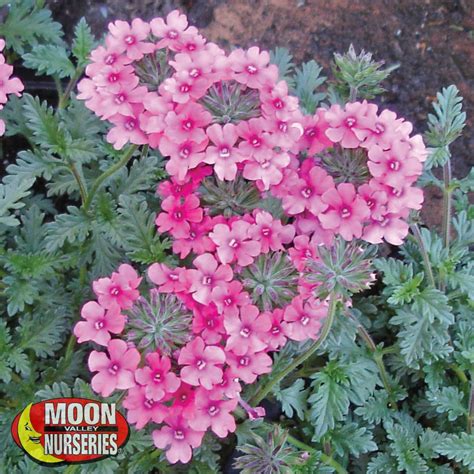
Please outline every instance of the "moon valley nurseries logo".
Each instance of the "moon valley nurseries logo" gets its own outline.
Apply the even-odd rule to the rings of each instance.
[[[95,461],[117,454],[119,448],[127,442],[129,435],[129,426],[125,418],[116,408],[115,404],[80,398],[58,398],[30,404],[14,418],[11,428],[12,436],[17,445],[21,448],[35,461],[41,464],[58,466],[63,464],[80,463]]]

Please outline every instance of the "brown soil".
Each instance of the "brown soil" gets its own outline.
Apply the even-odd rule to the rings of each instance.
[[[400,68],[394,72],[385,85],[388,93],[383,98],[385,104],[413,122],[417,131],[422,133],[432,100],[439,89],[453,83],[457,85],[465,99],[465,108],[468,114],[468,124],[466,132],[453,148],[455,176],[464,176],[474,164],[474,157],[469,151],[474,146],[473,120],[474,102],[474,3],[470,0],[223,0],[195,1],[191,0],[48,0],[48,4],[69,34],[78,18],[85,16],[98,36],[102,36],[108,22],[116,18],[127,19],[137,16],[147,19],[165,14],[178,7],[188,14],[192,23],[201,28],[207,38],[229,48],[237,46],[247,47],[254,44],[270,49],[280,45],[289,48],[297,62],[314,59],[322,65],[329,76],[333,52],[344,52],[352,42],[357,50],[363,49],[373,52],[376,59],[382,59],[389,63],[400,63]],[[436,223],[440,202],[439,193],[429,193],[425,217],[430,224]]]

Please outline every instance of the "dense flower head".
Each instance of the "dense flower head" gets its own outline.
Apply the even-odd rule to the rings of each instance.
[[[281,349],[289,340],[300,342],[317,339],[328,310],[327,297],[331,291],[348,294],[367,288],[371,281],[368,259],[361,249],[360,239],[375,244],[385,241],[399,246],[407,235],[409,210],[421,208],[423,192],[414,186],[427,154],[420,136],[411,136],[412,124],[366,101],[317,109],[313,115],[304,115],[267,53],[256,47],[227,54],[216,45],[206,41],[181,13],[173,11],[164,19],[112,23],[104,45],[94,50],[79,90],[88,107],[112,125],[107,138],[118,150],[128,142],[157,148],[165,158],[169,178],[158,185],[157,194],[162,204],[155,220],[159,232],[170,235],[174,257],[165,263],[151,263],[145,280],[127,263],[109,277],[98,278],[92,286],[98,300],[86,303],[74,331],[80,342],[91,341],[107,347],[109,354],[92,351],[88,367],[96,373],[91,387],[104,396],[116,389],[128,391],[123,402],[129,421],[139,429],[152,424],[155,446],[165,450],[169,462],[188,462],[208,429],[223,438],[236,429],[233,412],[246,386],[272,370],[272,353]],[[263,411],[247,406],[252,418]]]

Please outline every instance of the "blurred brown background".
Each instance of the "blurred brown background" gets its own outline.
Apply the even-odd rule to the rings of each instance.
[[[325,75],[330,75],[330,63],[334,52],[344,52],[352,42],[357,50],[364,49],[374,53],[374,57],[387,63],[400,62],[400,68],[394,72],[385,85],[389,92],[380,100],[414,123],[417,131],[422,132],[431,101],[440,87],[455,83],[465,98],[465,109],[468,115],[468,124],[466,132],[453,148],[455,176],[464,176],[474,164],[474,134],[472,130],[474,111],[474,0],[226,0],[46,0],[57,20],[63,24],[68,36],[79,17],[85,16],[97,36],[101,36],[109,22],[118,19],[130,19],[137,16],[146,19],[165,15],[174,8],[178,8],[187,14],[191,22],[200,28],[206,37],[229,49],[236,46],[247,47],[254,44],[270,49],[280,45],[289,48],[297,62],[314,59],[325,68]],[[432,193],[425,211],[435,221],[441,196]]]

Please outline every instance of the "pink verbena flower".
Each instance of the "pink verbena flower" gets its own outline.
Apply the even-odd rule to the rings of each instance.
[[[227,285],[217,286],[212,291],[212,300],[216,306],[220,314],[232,317],[237,317],[239,313],[239,308],[250,303],[248,292],[242,291],[243,285],[238,281],[230,281]]]
[[[153,52],[156,47],[151,43],[145,42],[150,31],[150,26],[139,18],[135,18],[130,25],[129,23],[119,20],[109,24],[109,28],[110,34],[107,38],[107,46],[119,53],[125,52],[128,57],[133,60],[139,60],[146,54]]]
[[[422,163],[415,157],[409,157],[410,145],[405,142],[396,141],[392,143],[390,150],[384,150],[377,145],[373,145],[368,152],[369,161],[368,166],[372,176],[378,180],[390,186],[400,188],[415,181],[422,172]]]
[[[393,245],[401,245],[408,234],[409,226],[405,220],[408,213],[398,214],[386,213],[375,219],[371,219],[367,226],[364,229],[362,239],[373,244],[377,244],[382,243],[383,239]]]
[[[327,191],[335,187],[333,178],[323,169],[318,166],[311,166],[313,160],[306,160],[302,166],[302,172],[300,177],[289,178],[286,186],[287,192],[283,195],[282,204],[285,211],[292,215],[301,213],[305,210],[309,210],[313,214],[317,216],[326,210],[328,205],[322,199],[322,195]]]
[[[178,293],[185,290],[185,286],[182,275],[185,270],[184,268],[177,267],[172,269],[162,263],[153,263],[148,269],[148,277],[153,283],[159,287],[159,291],[163,293]]]
[[[224,351],[220,348],[216,346],[207,346],[201,337],[197,337],[181,349],[178,360],[178,364],[186,366],[180,370],[181,379],[191,385],[196,386],[202,385],[206,389],[211,390],[215,384],[219,383],[222,379],[223,372],[220,366],[224,363],[226,359]]]
[[[142,279],[137,274],[133,267],[127,264],[123,264],[119,267],[118,272],[114,272],[110,278],[100,278],[93,282],[93,289],[98,298],[98,301],[101,306],[108,309],[116,305],[123,309],[129,309],[133,303],[139,296],[138,287]]]
[[[158,227],[159,232],[170,232],[175,238],[184,238],[189,236],[190,228],[190,223],[196,223],[201,221],[203,217],[203,209],[199,207],[200,203],[199,198],[195,195],[189,195],[182,199],[170,196],[163,201],[161,206],[163,210],[157,217],[155,222]]]
[[[92,351],[89,356],[88,363],[90,372],[99,372],[91,379],[91,385],[94,391],[100,394],[104,397],[108,397],[115,389],[128,389],[135,386],[134,372],[137,368],[140,361],[140,354],[136,348],[128,348],[126,341],[118,339],[113,339],[107,344],[108,357],[105,352]]]
[[[13,67],[10,65],[3,62],[0,65],[0,104],[5,104],[7,101],[7,95],[13,94],[19,97],[24,89],[24,86],[20,79],[11,76],[13,72]],[[0,55],[2,57],[4,55]]]
[[[226,264],[220,266],[212,254],[206,253],[197,257],[193,262],[195,269],[188,270],[186,277],[190,284],[189,290],[194,300],[205,305],[209,303],[213,289],[220,286],[225,286],[225,283],[231,281],[233,276],[233,272],[230,266]]]
[[[107,135],[107,141],[113,144],[114,148],[118,150],[123,148],[124,145],[128,142],[139,145],[143,145],[148,142],[147,138],[143,131],[141,130],[139,120],[140,122],[139,116],[141,111],[138,107],[131,115],[125,115],[117,114],[109,118],[114,127],[110,129]]]
[[[166,449],[166,458],[172,465],[179,461],[183,463],[188,463],[192,456],[192,448],[198,448],[201,444],[205,431],[193,430],[189,425],[189,421],[178,414],[172,413],[166,418],[166,425],[159,430],[154,430],[152,434],[153,440],[156,447],[162,449]]]
[[[165,136],[161,138],[159,146],[161,153],[169,158],[165,166],[168,173],[180,181],[184,181],[189,171],[190,170],[195,169],[198,165],[204,162],[206,149],[208,141],[207,137],[198,142],[194,141],[191,139],[183,139],[183,141],[177,143]]]
[[[364,200],[357,195],[353,184],[347,183],[342,183],[335,188],[328,190],[323,194],[322,199],[329,207],[325,213],[319,215],[322,227],[326,229],[331,229],[338,233],[346,240],[352,240],[353,237],[360,238],[362,234],[363,222],[369,217],[370,213],[369,209]]]
[[[173,50],[179,49],[180,41],[181,41],[188,26],[186,15],[182,14],[176,9],[168,14],[165,20],[161,18],[156,18],[151,21],[150,24],[153,35],[161,39],[156,46],[158,49],[168,47]]]
[[[237,405],[237,399],[226,400],[218,399],[213,391],[209,391],[202,389],[198,389],[196,394],[195,405],[196,410],[193,418],[189,420],[189,425],[194,429],[198,431],[206,431],[209,427],[219,438],[224,438],[230,433],[234,432],[236,428],[235,418],[231,413]]]
[[[208,216],[204,216],[202,221],[198,223],[190,223],[190,229],[189,234],[187,237],[179,239],[175,239],[173,243],[173,252],[179,255],[182,260],[192,252],[198,255],[208,252],[215,252],[216,247],[208,235],[209,231],[214,227],[213,220]]]
[[[321,321],[327,316],[327,306],[320,303],[315,300],[304,301],[300,295],[293,299],[291,304],[286,307],[284,311],[284,321],[282,324],[285,330],[286,335],[291,339],[297,341],[304,341],[309,338],[313,339],[317,339],[321,325]]]
[[[282,324],[283,322],[283,309],[277,308],[268,313],[270,320],[270,327],[266,334],[264,339],[267,343],[269,348],[272,350],[276,350],[281,347],[285,345],[287,338],[285,334],[284,328]]]
[[[257,352],[266,349],[267,345],[265,338],[266,332],[270,329],[271,325],[270,317],[265,313],[260,313],[257,307],[253,305],[248,305],[241,308],[239,317],[233,316],[225,316],[224,323],[228,336],[226,347],[226,351],[231,351],[238,355],[243,355],[249,352]]]
[[[173,401],[169,411],[172,413],[177,414],[188,420],[194,416],[195,403],[194,403],[196,391],[194,387],[184,382],[183,381],[177,391],[173,395]]]
[[[357,148],[360,144],[362,140],[357,136],[359,129],[364,129],[371,125],[367,120],[369,117],[375,124],[377,107],[375,104],[370,104],[365,101],[361,102],[346,103],[344,110],[338,103],[334,105],[326,112],[325,117],[329,126],[325,133],[330,140],[336,143],[340,143],[343,148]]]
[[[270,58],[269,53],[265,51],[260,52],[259,48],[255,46],[245,51],[241,49],[234,50],[229,57],[229,62],[234,73],[234,76],[237,81],[252,88],[258,88],[264,85],[268,79],[267,68]]]
[[[166,116],[165,121],[167,128],[167,134],[170,138],[178,143],[185,140],[189,140],[197,142],[203,142],[206,138],[206,133],[203,128],[210,124],[212,118],[211,114],[200,105],[192,102],[180,106],[174,111],[170,111]]]
[[[276,251],[284,249],[283,244],[288,244],[293,240],[295,233],[295,228],[291,225],[283,225],[279,219],[274,219],[270,212],[259,210],[254,211],[255,225],[252,226],[249,231],[249,235],[255,240],[259,241],[261,245],[261,253],[267,253],[271,250]]]
[[[245,266],[251,264],[256,256],[260,254],[261,246],[257,240],[252,240],[249,234],[251,224],[240,220],[232,223],[230,228],[227,224],[216,224],[213,230],[209,235],[211,239],[217,246],[217,254],[220,260],[223,264],[227,264],[237,260],[238,265]]]
[[[214,165],[214,170],[220,180],[234,180],[237,173],[237,163],[244,161],[245,157],[234,146],[238,139],[238,136],[235,125],[228,123],[223,126],[216,124],[211,125],[206,132],[208,136],[214,145],[207,148],[205,162]]]
[[[162,399],[168,394],[176,392],[180,385],[180,380],[174,373],[170,372],[171,366],[171,362],[169,358],[165,356],[161,357],[157,352],[146,355],[147,367],[136,369],[135,376],[136,381],[140,384],[146,386],[146,393],[147,397],[155,401],[158,401]]]
[[[109,333],[118,334],[123,331],[125,323],[125,316],[120,313],[120,308],[116,305],[106,310],[94,301],[89,301],[82,306],[81,315],[85,320],[77,323],[74,328],[74,333],[78,339],[79,343],[89,341],[93,341],[100,345],[106,346],[112,337]]]
[[[223,322],[223,317],[219,314],[215,305],[209,304],[208,306],[200,305],[194,309],[194,316],[192,326],[194,334],[200,334],[206,344],[210,345],[219,343],[225,333],[225,330]],[[220,287],[216,287],[215,290],[220,289]]]
[[[127,409],[127,421],[131,424],[135,424],[135,428],[139,430],[143,428],[151,421],[155,423],[162,423],[168,416],[169,412],[169,408],[162,403],[154,400],[147,396],[146,391],[146,387],[138,385],[129,389],[126,397],[122,403],[123,407]]]
[[[261,189],[266,190],[270,189],[270,186],[279,184],[283,177],[282,171],[290,162],[290,156],[285,152],[276,152],[269,149],[265,154],[259,155],[252,160],[247,161],[244,165],[243,174],[244,177],[252,181],[257,181],[257,185],[260,185]]]
[[[256,380],[258,376],[270,372],[272,364],[272,360],[266,351],[254,352],[248,352],[244,355],[238,355],[231,351],[226,351],[226,361],[234,374],[246,383],[252,383]]]

